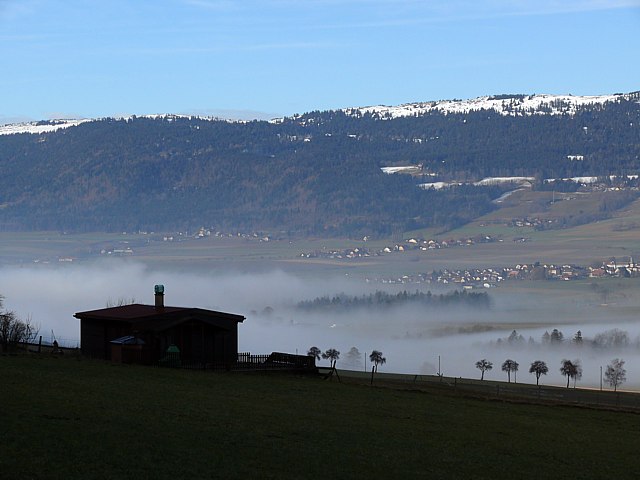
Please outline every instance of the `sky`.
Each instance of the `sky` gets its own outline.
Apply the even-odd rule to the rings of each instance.
[[[55,118],[83,118],[170,113],[214,116],[239,119],[279,117],[316,110],[473,97],[506,93],[596,95],[640,90],[640,0],[166,0],[0,0],[0,124]]]

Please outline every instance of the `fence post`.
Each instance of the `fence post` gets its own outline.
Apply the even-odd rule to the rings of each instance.
[[[40,334],[39,339],[38,350],[38,354],[42,353],[41,352],[42,338],[42,337]]]

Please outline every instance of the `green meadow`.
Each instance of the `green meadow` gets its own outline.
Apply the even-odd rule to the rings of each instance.
[[[0,473],[6,479],[249,478],[337,478],[566,479],[638,478],[635,458],[640,437],[640,417],[636,414],[557,405],[534,405],[472,398],[425,389],[418,391],[391,385],[328,381],[320,377],[273,373],[217,373],[116,365],[79,359],[30,356],[0,356],[0,422],[3,431],[0,446]]]

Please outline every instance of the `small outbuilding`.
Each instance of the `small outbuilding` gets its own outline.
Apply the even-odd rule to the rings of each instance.
[[[170,346],[175,346],[179,349],[181,364],[201,367],[230,366],[236,363],[238,351],[238,324],[244,321],[245,317],[240,315],[197,308],[164,306],[164,286],[155,285],[155,305],[133,304],[75,313],[74,317],[80,320],[81,351],[84,356],[128,363],[158,364],[164,359]]]

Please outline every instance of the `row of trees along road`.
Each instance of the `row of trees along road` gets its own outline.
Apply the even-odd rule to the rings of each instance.
[[[623,384],[626,380],[626,370],[624,367],[625,361],[617,358],[611,361],[604,372],[604,376],[607,383],[617,391],[617,387]],[[561,362],[560,372],[567,377],[567,388],[569,388],[571,379],[573,379],[575,389],[576,381],[581,379],[583,371],[580,360],[571,361],[564,358]],[[539,380],[542,375],[546,375],[549,369],[545,361],[539,360],[532,362],[529,369],[529,373],[536,375],[536,384],[539,385]],[[519,363],[511,359],[508,359],[503,362],[501,369],[507,373],[509,384],[511,380],[511,374],[513,371],[515,383],[516,379],[516,374],[519,368]],[[490,372],[493,368],[493,362],[483,359],[476,362],[475,367],[481,371],[481,376],[480,381],[484,380],[485,372]]]
[[[340,353],[337,349],[331,348],[323,352],[317,346],[311,346],[306,354],[313,357],[317,360],[326,359],[330,361],[331,375],[336,372],[336,363],[339,358]],[[373,350],[369,356],[369,359],[372,364],[371,377],[371,383],[373,383],[374,374],[378,369],[378,365],[386,363],[386,359],[383,355],[381,351]],[[361,353],[353,346],[348,355],[352,358],[359,358]]]

